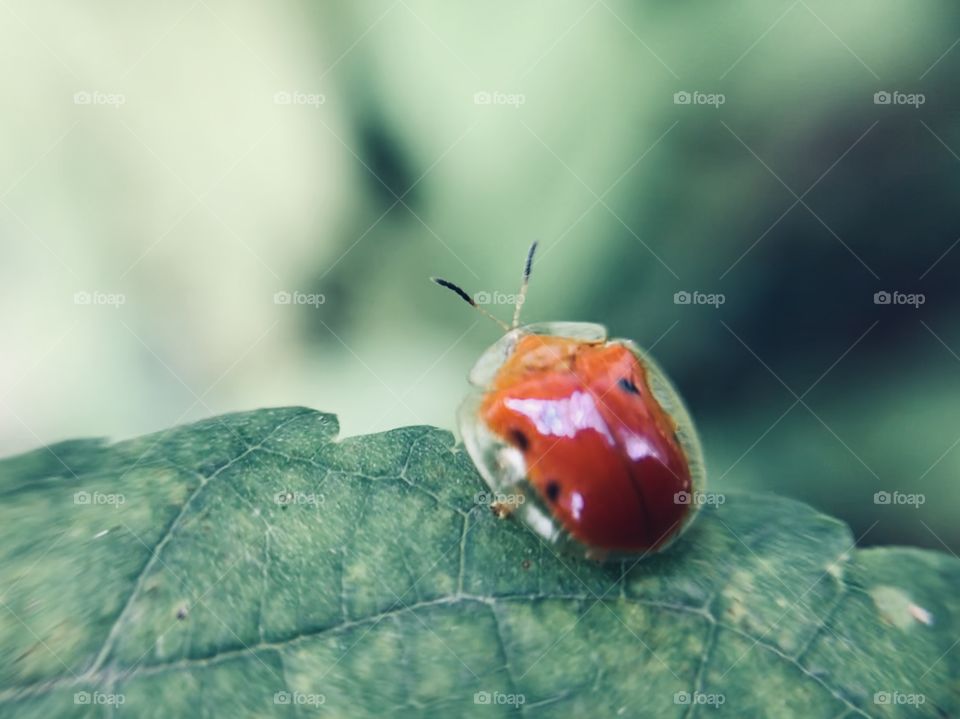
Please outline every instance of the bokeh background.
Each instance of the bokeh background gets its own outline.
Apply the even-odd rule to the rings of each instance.
[[[863,544],[904,543],[960,552],[960,320],[960,90],[960,5],[881,0],[654,4],[619,0],[461,3],[422,0],[270,3],[1,0],[0,132],[0,455],[75,436],[128,437],[227,411],[299,403],[339,414],[345,435],[427,422],[451,429],[469,366],[500,331],[426,279],[440,274],[499,300],[515,292],[523,254],[533,238],[542,242],[524,318],[598,321],[652,349],[683,391],[702,431],[714,490],[744,486],[795,496],[848,521]],[[875,504],[878,490],[921,496],[924,504]],[[677,292],[722,295],[722,304],[677,303]],[[874,293],[886,291],[901,299],[877,305]],[[492,303],[489,309],[507,318],[512,308]]]

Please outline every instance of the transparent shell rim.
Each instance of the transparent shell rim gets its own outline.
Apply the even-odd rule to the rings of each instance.
[[[595,323],[555,321],[529,324],[509,331],[480,355],[468,376],[469,382],[476,387],[489,387],[497,372],[513,351],[520,337],[527,335],[539,335],[563,337],[589,342],[604,342],[607,338],[607,331],[604,326]]]

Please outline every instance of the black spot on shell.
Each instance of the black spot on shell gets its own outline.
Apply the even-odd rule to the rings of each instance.
[[[640,394],[639,390],[630,378],[624,378],[618,379],[618,386],[625,391],[632,394],[638,395]]]
[[[546,485],[546,494],[549,501],[554,502],[558,500],[560,493],[561,489],[559,483],[554,480],[550,480]]]
[[[509,433],[510,440],[519,449],[524,452],[529,449],[529,440],[526,434],[522,431],[518,429],[512,429]]]

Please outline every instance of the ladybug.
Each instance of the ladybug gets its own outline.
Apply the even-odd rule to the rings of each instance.
[[[546,542],[596,560],[621,559],[662,551],[688,527],[696,515],[705,483],[705,471],[698,437],[688,413],[672,383],[643,350],[630,340],[608,338],[603,325],[578,322],[550,322],[519,326],[519,314],[525,298],[537,243],[533,243],[527,255],[511,326],[493,316],[460,287],[444,279],[430,278],[500,325],[506,333],[480,356],[468,377],[473,389],[459,409],[458,423],[465,448],[494,496],[493,511],[501,516],[515,515]]]

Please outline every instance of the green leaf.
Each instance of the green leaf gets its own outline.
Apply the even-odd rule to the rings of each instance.
[[[900,548],[858,549],[846,526],[797,502],[750,493],[726,494],[724,504],[705,507],[694,526],[665,555],[609,566],[558,555],[516,522],[498,520],[475,498],[484,488],[469,459],[443,430],[419,426],[338,441],[334,416],[290,407],[229,415],[114,445],[92,440],[67,442],[0,462],[0,641],[0,715],[23,717],[100,716],[174,717],[364,716],[734,716],[738,717],[955,716],[959,710],[960,562],[938,553]]]

